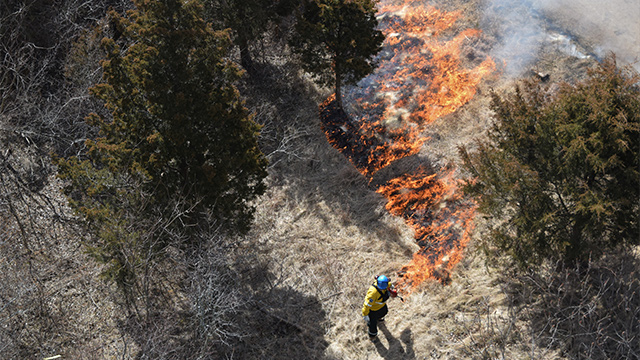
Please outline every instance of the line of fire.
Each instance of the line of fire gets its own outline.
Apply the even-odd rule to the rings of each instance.
[[[320,119],[328,141],[346,157],[369,180],[372,187],[387,199],[386,209],[393,215],[402,217],[415,231],[415,239],[420,248],[411,261],[398,271],[399,279],[396,285],[402,292],[409,293],[428,278],[435,278],[446,284],[449,278],[449,270],[459,261],[471,235],[476,204],[462,196],[452,169],[434,169],[425,165],[381,182],[373,180],[376,173],[398,160],[418,154],[423,144],[429,140],[423,133],[426,126],[442,116],[452,113],[472,99],[476,92],[477,86],[484,76],[495,71],[495,64],[491,58],[476,60],[477,66],[470,68],[463,67],[461,59],[461,45],[479,36],[479,30],[467,29],[456,34],[453,26],[460,17],[460,12],[444,12],[416,1],[380,1],[378,18],[385,40],[375,73],[360,81],[359,86],[345,92],[345,107],[348,113],[336,106],[334,96],[328,98],[320,107]]]

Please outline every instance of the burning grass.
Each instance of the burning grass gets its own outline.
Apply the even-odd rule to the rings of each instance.
[[[276,260],[271,269],[274,288],[293,288],[322,300],[328,346],[324,351],[324,359],[439,358],[443,359],[484,358],[524,358],[551,359],[566,358],[561,349],[568,339],[540,333],[534,322],[549,320],[538,316],[542,301],[553,301],[553,288],[547,288],[545,298],[527,297],[531,287],[523,288],[520,279],[505,273],[500,264],[486,261],[476,242],[464,242],[436,260],[420,255],[422,250],[416,239],[422,232],[408,224],[401,209],[414,207],[421,216],[429,212],[433,218],[455,213],[452,220],[424,231],[437,233],[449,226],[456,240],[466,239],[474,227],[463,227],[472,216],[472,204],[464,201],[456,190],[455,170],[443,165],[454,159],[456,145],[481,134],[490,121],[486,86],[479,84],[480,93],[463,107],[424,126],[411,121],[406,102],[390,108],[385,107],[413,94],[402,92],[403,81],[397,81],[397,91],[377,98],[386,106],[345,101],[350,116],[334,107],[330,97],[320,93],[322,133],[316,128],[311,107],[302,112],[307,116],[299,121],[310,135],[298,144],[302,152],[270,176],[274,183],[258,210],[256,236],[264,242],[263,256]],[[364,294],[375,273],[395,274],[401,269],[412,274],[399,280],[422,277],[406,286],[415,289],[403,304],[395,299],[389,302],[390,311],[378,346],[368,342],[360,311]],[[576,74],[575,62],[549,49],[538,70],[550,73],[552,80]],[[454,25],[434,36],[435,32],[425,38],[440,37],[441,43],[456,38],[457,27],[476,23],[462,12],[442,12]],[[486,60],[468,49],[478,38],[462,39],[462,68],[473,69]],[[353,99],[376,95],[382,84],[367,79],[349,95]],[[487,236],[485,218],[475,223],[474,236],[476,240]],[[432,196],[425,206],[419,206],[410,198],[415,194]],[[417,163],[427,155],[433,166],[416,173]],[[401,143],[408,133],[416,135],[406,143],[413,146],[415,140],[425,140],[416,150]],[[511,87],[510,79],[501,78],[492,84],[498,90]],[[446,6],[474,7],[476,3],[453,1]],[[434,278],[451,279],[450,286],[440,286]],[[422,39],[405,39],[404,46],[421,43]],[[411,9],[396,2],[398,15]],[[573,323],[566,317],[558,320],[563,326]],[[386,208],[399,206],[394,216]],[[535,280],[544,287],[545,275]],[[392,155],[375,162],[379,154]],[[339,152],[327,147],[326,138]],[[456,271],[446,272],[457,262]],[[432,269],[426,272],[421,265],[426,264]],[[433,59],[433,54],[426,49],[425,55]],[[398,41],[400,34],[388,33]],[[425,68],[423,74],[431,74],[431,68]],[[386,186],[385,194],[376,191]],[[397,54],[388,52],[389,59]]]
[[[415,231],[414,239],[421,248],[413,257],[410,263],[404,266],[399,272],[401,278],[398,282],[398,286],[406,292],[429,278],[439,279],[443,284],[450,281],[449,270],[461,260],[463,250],[469,242],[474,225],[475,205],[471,202],[463,198],[458,189],[452,171],[431,174],[425,173],[421,168],[415,174],[405,174],[388,182],[376,191],[383,194],[387,200],[386,209],[393,215],[402,217]]]
[[[386,211],[388,206],[414,207],[410,194],[433,194],[428,207],[416,206],[435,217],[471,206],[455,195],[453,179],[424,166],[422,177],[412,178],[416,166],[398,176],[398,163],[413,165],[426,154],[436,166],[440,158],[451,159],[457,143],[469,143],[470,138],[481,133],[489,119],[484,92],[456,111],[436,119],[415,136],[415,140],[426,139],[419,152],[409,147],[406,151],[394,135],[380,134],[377,128],[402,132],[405,122],[416,128],[403,104],[390,108],[386,121],[362,129],[374,135],[377,152],[364,145],[349,158],[358,170],[327,143],[316,119],[316,104],[326,98],[328,93],[308,93],[296,88],[289,97],[274,88],[274,81],[266,81],[269,110],[258,107],[257,118],[279,116],[287,126],[287,132],[278,133],[278,126],[265,126],[263,133],[274,134],[268,191],[257,203],[256,221],[247,246],[238,250],[252,269],[239,269],[264,280],[258,284],[248,283],[268,306],[264,312],[243,314],[253,326],[245,330],[250,334],[229,357],[252,354],[244,358],[392,359],[437,358],[443,359],[530,358],[542,359],[607,358],[594,351],[613,351],[608,358],[632,358],[640,352],[636,336],[639,322],[638,252],[623,266],[615,262],[617,255],[583,270],[581,277],[572,269],[560,269],[548,265],[536,276],[513,276],[493,262],[487,262],[474,241],[440,258],[438,264],[419,255],[421,251],[415,237],[420,232],[406,224],[402,210],[395,216]],[[26,262],[18,227],[5,212],[2,272],[5,322],[0,344],[0,354],[10,358],[26,358],[11,351],[27,351],[31,344],[42,359],[59,353],[68,358],[135,358],[138,347],[120,326],[123,315],[112,299],[115,293],[97,280],[98,269],[81,267],[89,261],[78,246],[79,237],[62,231],[56,238],[46,237],[60,211],[42,211],[29,205],[29,214],[44,221],[33,228],[34,242],[32,263]],[[389,301],[390,311],[378,346],[368,342],[360,312],[363,296],[375,273],[392,274],[404,268],[406,273],[452,279],[448,287],[433,281],[414,282],[415,289],[406,302]],[[549,47],[538,62],[539,70],[551,74],[551,81],[579,76],[591,60],[576,60]],[[456,38],[455,26],[474,24],[463,11],[441,12],[444,25],[452,21],[454,26],[442,32],[425,33],[425,39],[442,36],[441,40]],[[334,124],[324,123],[325,128],[338,131],[333,139],[344,140],[340,127],[360,129],[361,122],[337,116]],[[369,167],[369,153],[396,153],[398,161],[374,163],[366,177],[360,173]],[[465,50],[462,56],[463,68],[473,69],[485,59]],[[452,0],[440,5],[468,10],[478,4],[473,1]],[[475,240],[487,236],[483,218],[476,223]],[[465,256],[448,276],[436,272],[450,268],[464,251]],[[396,103],[395,96],[408,98],[411,93],[390,93],[385,101]],[[435,23],[429,19],[413,30],[414,34]],[[396,16],[411,9],[396,2]],[[53,184],[44,194],[59,194],[59,184]],[[405,185],[389,181],[398,177],[415,183]],[[425,272],[420,265],[426,261],[435,273]],[[375,190],[387,185],[390,198]],[[466,49],[475,41],[472,37],[461,41]],[[404,39],[406,47],[423,40]],[[390,42],[403,38],[389,32]],[[433,70],[428,66],[421,73],[430,74]],[[41,283],[32,282],[34,271]],[[452,227],[464,236],[458,224]],[[471,215],[460,211],[461,219]],[[445,191],[441,181],[451,186]]]
[[[424,133],[425,128],[436,120],[455,111],[472,99],[482,78],[496,69],[492,58],[486,58],[472,68],[463,67],[462,46],[481,34],[478,29],[459,29],[457,34],[452,34],[454,25],[461,16],[460,12],[445,12],[419,2],[381,1],[378,15],[380,26],[386,38],[376,71],[360,82],[360,87],[345,92],[347,106],[351,114],[337,107],[333,97],[329,97],[319,108],[322,127],[330,143],[354,164],[361,173],[369,178],[378,171],[397,160],[417,154],[429,139]],[[469,240],[473,226],[474,204],[464,200],[458,190],[452,171],[444,170],[433,173],[419,167],[412,173],[403,174],[374,189],[387,199],[386,209],[392,214],[401,217],[415,232],[414,238],[420,249],[409,263],[398,272],[402,279],[397,283],[406,294],[428,278],[437,277],[444,283],[448,282],[448,270],[460,260],[462,252]]]

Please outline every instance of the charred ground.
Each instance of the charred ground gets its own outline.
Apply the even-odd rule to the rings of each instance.
[[[241,88],[258,121],[264,125],[261,145],[271,161],[267,193],[259,199],[253,231],[244,239],[234,239],[228,258],[244,297],[235,330],[244,337],[234,338],[231,347],[220,346],[220,353],[232,358],[325,358],[329,359],[500,358],[632,358],[640,353],[632,331],[639,318],[638,251],[611,255],[576,270],[549,263],[534,273],[505,272],[499,259],[487,262],[477,241],[487,234],[482,222],[494,220],[478,218],[474,238],[451,273],[449,286],[427,280],[403,303],[393,300],[380,345],[369,343],[359,314],[363,295],[376,273],[397,274],[419,249],[412,229],[385,208],[387,201],[375,189],[398,174],[425,164],[431,172],[457,162],[457,144],[468,144],[490,124],[489,91],[510,92],[513,79],[499,72],[482,82],[474,99],[456,112],[437,119],[425,130],[430,140],[414,155],[375,173],[371,182],[344,156],[328,143],[317,108],[329,95],[328,90],[315,88],[306,76],[298,72],[284,51],[268,51],[269,42],[265,41],[263,76],[247,78]],[[81,107],[97,105],[84,102],[84,88],[57,94],[59,101],[51,102],[50,90],[30,94],[25,87],[23,94],[24,114],[16,107],[2,107],[2,223],[0,309],[3,319],[0,331],[0,354],[7,358],[42,358],[59,354],[66,358],[146,358],[142,351],[151,345],[166,358],[182,358],[192,346],[174,314],[168,314],[157,333],[141,334],[128,319],[116,288],[99,278],[101,267],[84,253],[82,225],[67,207],[48,157],[50,149],[61,145],[73,152],[72,139],[41,130],[61,119],[84,132]],[[546,46],[521,74],[533,69],[550,75],[549,81],[580,79],[596,59],[574,57],[559,46]],[[460,26],[481,24],[486,19],[477,2],[455,1],[441,4],[447,10],[464,9]],[[468,54],[486,54],[500,42],[501,26],[488,20],[482,38]],[[469,66],[475,66],[480,55],[466,57]],[[349,123],[328,123],[337,131]],[[167,335],[171,337],[170,347],[161,348]]]

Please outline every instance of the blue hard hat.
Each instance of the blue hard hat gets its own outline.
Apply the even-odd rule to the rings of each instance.
[[[388,286],[389,280],[385,275],[381,275],[377,277],[377,287],[382,290],[386,289]]]

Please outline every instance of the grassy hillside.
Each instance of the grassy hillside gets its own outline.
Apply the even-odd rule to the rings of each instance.
[[[308,343],[322,357],[342,359],[458,359],[462,358],[549,359],[605,356],[602,349],[610,348],[615,331],[597,322],[623,310],[625,301],[632,301],[639,286],[633,275],[638,265],[638,253],[619,254],[600,263],[589,263],[586,269],[566,269],[556,264],[546,264],[535,272],[519,273],[508,271],[508,263],[496,258],[486,259],[481,249],[487,219],[478,216],[474,239],[465,252],[465,258],[453,269],[450,286],[434,280],[424,283],[403,301],[391,300],[388,320],[382,327],[381,343],[373,344],[367,338],[360,311],[364,294],[374,275],[384,273],[396,279],[396,273],[419,247],[413,242],[413,231],[399,219],[388,214],[384,208],[385,201],[339,152],[328,145],[317,119],[317,106],[329,93],[314,90],[309,93],[310,101],[291,114],[280,114],[282,118],[295,119],[288,151],[274,158],[276,163],[270,170],[268,193],[260,200],[252,238],[259,239],[262,257],[269,266],[274,297],[278,298],[280,289],[292,289],[315,299],[309,303],[284,305],[287,320],[300,326],[302,334],[316,334],[316,340]],[[491,90],[500,93],[512,90],[515,79],[500,66],[500,71],[485,80],[474,99],[456,112],[437,120],[425,129],[429,139],[419,154],[420,159],[438,168],[457,164],[457,145],[471,143],[475,137],[481,136],[492,120],[488,105]],[[542,48],[538,58],[520,71],[520,76],[548,75],[552,82],[571,81],[584,77],[586,68],[594,64],[594,58],[576,58],[563,46],[552,43]],[[496,24],[488,22],[482,42],[490,49],[501,31]],[[467,3],[461,24],[481,23],[477,9]],[[278,358],[295,357],[288,345],[278,343]],[[638,350],[629,337],[619,343],[629,351]],[[587,321],[576,323],[576,316],[585,312]],[[597,304],[607,303],[616,304],[607,311]],[[577,342],[600,344],[584,347]],[[617,356],[624,358],[629,352],[620,351]],[[631,317],[637,319],[638,313],[634,311]],[[600,310],[586,311],[595,306]]]
[[[413,239],[413,231],[399,218],[391,216],[384,208],[385,200],[345,158],[328,144],[317,119],[317,105],[327,93],[313,92],[307,107],[295,107],[296,113],[282,118],[294,118],[295,136],[288,151],[274,158],[276,163],[270,170],[268,193],[260,199],[254,228],[249,238],[257,240],[261,262],[268,264],[271,291],[270,301],[283,302],[284,315],[288,321],[300,327],[303,341],[308,342],[307,336],[314,334],[316,338],[306,346],[320,347],[311,353],[338,359],[462,358],[488,351],[498,354],[495,341],[503,342],[513,335],[512,320],[497,266],[487,266],[482,255],[474,245],[467,249],[465,258],[453,271],[451,284],[445,287],[435,280],[424,284],[402,302],[398,299],[391,300],[388,320],[382,328],[382,342],[376,345],[369,341],[360,313],[365,292],[376,274],[384,273],[397,280],[396,272],[409,261],[418,248]],[[453,154],[458,141],[450,138],[453,133],[468,133],[469,138],[481,125],[474,121],[458,125],[447,125],[442,121],[438,146],[426,145],[425,153]],[[479,97],[462,113],[469,118],[484,111],[485,97]],[[286,293],[292,289],[313,299],[307,304],[287,303]],[[296,348],[278,343],[276,358],[296,357]],[[441,155],[432,159],[442,162],[449,161]],[[482,226],[479,226],[477,236],[481,236]],[[459,119],[450,116],[449,121]]]
[[[348,160],[328,143],[318,118],[318,105],[329,95],[329,90],[316,88],[307,76],[298,72],[286,53],[267,49],[263,49],[260,76],[246,77],[239,87],[263,128],[260,145],[270,161],[267,192],[256,201],[256,218],[251,232],[241,239],[229,239],[229,256],[238,289],[252,298],[235,314],[238,336],[209,358],[262,359],[520,359],[632,358],[640,354],[634,322],[640,318],[639,250],[612,255],[578,269],[567,269],[558,264],[545,264],[537,271],[514,272],[505,259],[485,257],[486,219],[478,215],[474,235],[462,261],[452,269],[448,286],[434,280],[424,282],[402,301],[390,299],[387,320],[381,327],[380,343],[369,342],[360,312],[366,291],[376,274],[384,273],[393,280],[418,249],[412,229],[385,210],[385,200]],[[29,140],[23,131],[3,131],[0,152],[0,233],[0,355],[5,358],[43,358],[60,354],[63,359],[146,359],[140,349],[147,346],[127,324],[127,315],[116,287],[100,278],[101,268],[86,253],[82,224],[69,210],[48,157],[48,147]],[[500,63],[497,72],[483,80],[474,99],[458,110],[435,121],[424,130],[430,138],[416,157],[436,169],[457,164],[457,145],[470,144],[476,136],[481,136],[492,120],[488,108],[490,91],[511,92],[515,78]],[[551,82],[580,79],[596,59],[577,59],[559,46],[548,46],[516,77],[549,73]],[[453,1],[442,5],[462,12],[461,26],[483,24],[484,34],[470,53],[485,55],[499,42],[502,28],[483,15],[477,1]],[[158,328],[158,339],[189,339],[184,333],[168,333]],[[166,296],[177,303],[188,303],[179,293]],[[386,177],[399,170],[392,165],[378,176]],[[166,358],[181,358],[181,349],[174,349]],[[9,116],[1,116],[2,125],[11,124]],[[474,56],[466,56],[467,65],[474,64]],[[414,166],[413,160],[396,166]],[[191,344],[183,340],[184,350]]]
[[[413,231],[399,218],[391,216],[384,208],[385,200],[345,158],[328,144],[317,119],[317,105],[327,93],[311,93],[312,101],[286,118],[295,118],[295,138],[286,154],[279,155],[270,171],[268,193],[259,200],[255,226],[250,237],[257,240],[263,262],[269,264],[273,301],[287,302],[286,291],[294,290],[315,299],[308,304],[288,304],[284,306],[286,319],[300,327],[303,332],[319,337],[310,343],[323,357],[341,359],[462,358],[484,351],[474,343],[482,341],[488,349],[511,324],[497,267],[487,267],[480,252],[472,245],[464,259],[453,272],[451,285],[443,286],[437,281],[425,283],[403,302],[398,299],[391,300],[388,320],[382,328],[382,342],[376,345],[369,341],[360,313],[365,292],[376,274],[384,273],[397,280],[396,272],[409,261],[418,248],[413,239]],[[441,139],[433,146],[427,145],[424,154],[453,154],[458,141],[450,138],[453,133],[472,133],[482,126],[473,120],[461,125],[448,125],[444,122],[438,125]],[[484,111],[485,98],[479,97],[463,114],[470,117]],[[279,343],[276,358],[296,357],[294,349]],[[431,157],[437,161],[449,161],[441,155]]]

